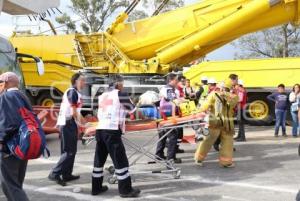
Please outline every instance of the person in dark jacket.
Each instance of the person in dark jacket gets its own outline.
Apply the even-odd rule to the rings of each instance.
[[[282,128],[282,135],[285,137],[287,137],[286,130],[286,119],[287,111],[289,103],[288,100],[288,96],[285,91],[285,86],[284,84],[280,84],[279,86],[278,84],[278,92],[273,93],[267,97],[268,99],[269,100],[275,102],[275,114],[276,118],[275,133],[275,137],[278,137],[280,125]]]
[[[19,82],[19,78],[15,73],[7,72],[0,75],[0,83],[1,87],[0,94],[0,157],[0,175],[1,185],[3,192],[9,201],[28,201],[28,197],[23,189],[23,184],[26,172],[27,164],[27,160],[21,160],[12,155],[9,150],[6,143],[12,136],[17,135],[22,119],[19,109],[26,107],[28,110],[32,111],[32,108],[25,96],[18,90]]]

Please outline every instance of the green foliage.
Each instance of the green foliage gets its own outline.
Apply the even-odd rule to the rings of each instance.
[[[130,14],[129,19],[128,21],[132,21],[147,18],[145,17],[150,17],[152,14],[160,5],[164,0],[144,0],[142,1],[143,9],[138,9],[134,11]],[[169,1],[166,5],[161,12],[161,13],[173,10],[179,7],[180,7],[184,6],[185,2],[184,0],[169,0]]]
[[[232,44],[236,47],[241,50],[234,55],[236,59],[261,58],[276,58],[300,56],[300,29],[287,24],[277,27],[273,28],[256,33],[250,34],[241,38]]]
[[[72,4],[70,8],[74,14],[78,15],[82,20],[81,27],[82,29],[85,33],[98,32],[102,29],[103,30],[106,20],[120,8],[129,6],[128,5],[128,1],[124,0],[71,0]],[[61,17],[62,18],[57,20],[58,23],[66,25],[69,31],[74,31],[74,29],[70,29],[70,17],[65,14]],[[76,31],[76,27],[75,25],[75,29]]]
[[[67,34],[72,33],[74,33],[76,31],[76,27],[75,23],[71,20],[70,16],[68,16],[65,12],[62,16],[58,17],[56,17],[56,21],[60,24],[65,24],[67,29],[66,32]]]

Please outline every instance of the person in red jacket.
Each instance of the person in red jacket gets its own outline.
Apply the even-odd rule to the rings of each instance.
[[[247,101],[247,92],[245,88],[244,89],[244,84],[242,80],[238,80],[238,86],[237,84],[236,89],[239,99],[238,112],[237,111],[239,129],[238,134],[238,136],[234,139],[237,141],[242,142],[246,141],[246,139],[244,125],[245,118],[244,118]]]

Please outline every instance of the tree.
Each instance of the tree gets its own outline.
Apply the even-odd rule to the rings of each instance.
[[[160,5],[164,0],[144,0],[142,1],[143,9],[137,9],[130,14],[129,19],[128,21],[132,21],[142,19],[148,17],[150,17],[152,14]],[[168,2],[162,10],[161,13],[173,10],[176,8],[184,6],[185,1],[183,0],[169,0]]]
[[[62,16],[56,17],[56,21],[60,24],[64,24],[66,27],[66,31],[64,32],[68,33],[66,34],[73,33],[76,31],[76,24],[71,20],[70,16],[68,16],[65,12]]]
[[[235,54],[235,59],[259,58],[265,58],[282,57],[299,56],[300,54],[299,49],[300,51],[300,29],[287,24],[281,26],[266,30],[256,33],[247,35],[232,44],[237,48],[241,50]]]
[[[107,19],[113,15],[118,9],[123,7],[127,7],[130,1],[124,0],[71,0],[72,6],[69,6],[73,13],[79,16],[83,22],[82,21],[81,26],[82,30],[86,33],[94,32],[98,32],[105,27],[104,26]],[[67,26],[68,31],[74,31],[74,29],[70,29],[71,27],[73,28],[73,24],[70,24],[71,21],[69,16],[66,14],[62,14],[64,15],[56,19],[59,24],[63,24]],[[76,30],[76,25],[75,28]]]

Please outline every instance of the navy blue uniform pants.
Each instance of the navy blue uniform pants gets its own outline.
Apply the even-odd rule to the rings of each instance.
[[[118,181],[118,188],[120,194],[125,194],[129,193],[132,189],[132,185],[131,178],[129,174],[129,165],[124,145],[121,138],[122,132],[119,130],[96,130],[96,141],[97,141],[94,160],[94,167],[92,177],[92,191],[97,191],[102,188],[103,178],[103,168],[109,154],[112,160],[113,164],[115,168],[115,173],[117,177]]]
[[[52,174],[57,176],[68,177],[72,175],[75,159],[75,158],[77,151],[78,132],[78,128],[76,123],[74,119],[72,119],[67,121],[65,126],[60,127],[61,135],[61,154],[60,159],[52,171]]]

